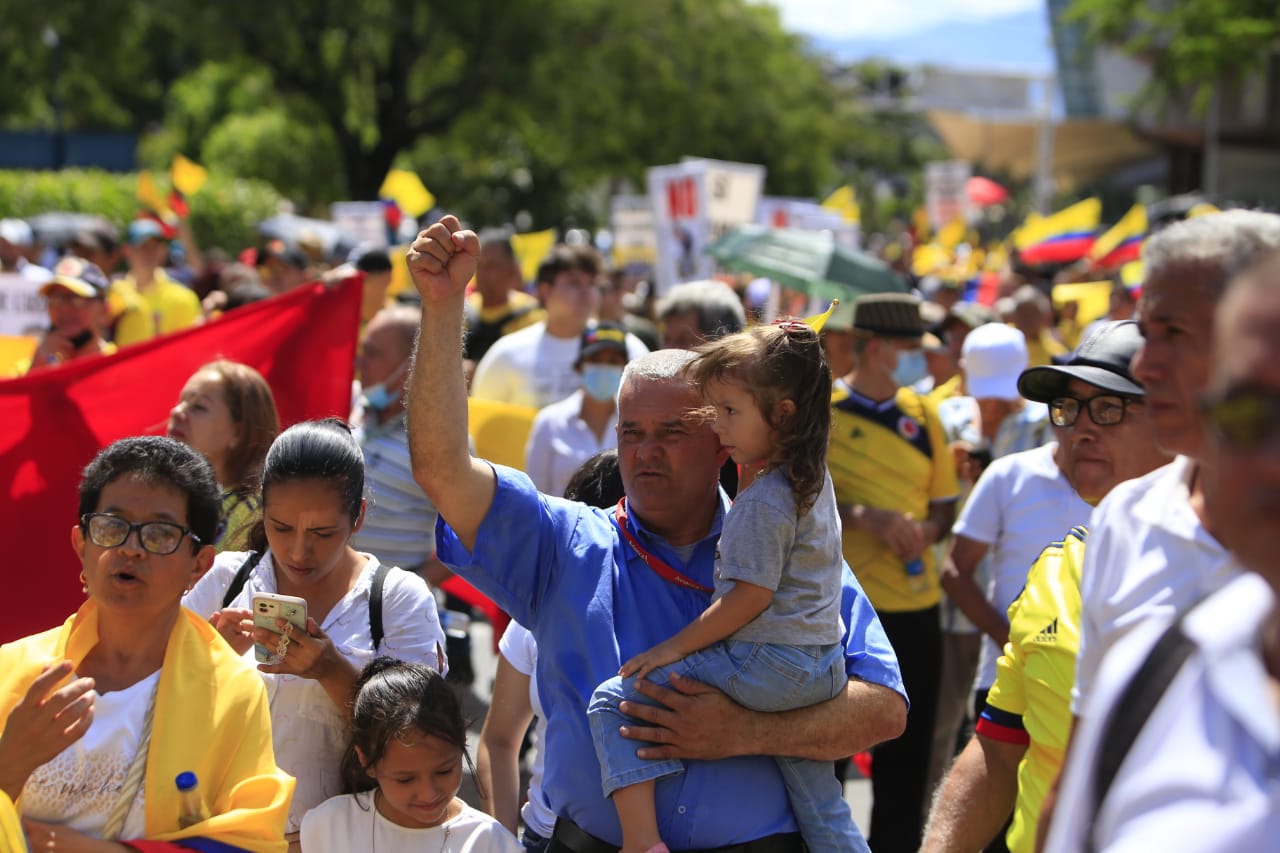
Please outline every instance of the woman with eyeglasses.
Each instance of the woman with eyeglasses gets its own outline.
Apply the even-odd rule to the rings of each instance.
[[[261,515],[259,484],[266,453],[280,430],[279,418],[270,386],[258,371],[244,364],[222,359],[205,364],[189,378],[169,415],[167,435],[200,451],[210,462],[222,489],[222,518],[217,535],[212,543],[218,552],[244,550],[248,543],[248,536]]]
[[[164,437],[122,439],[103,450],[85,470],[79,489],[80,521],[71,534],[88,600],[62,626],[0,647],[0,798],[16,802],[31,850],[127,851],[143,840],[147,850],[223,849],[283,852],[285,823],[294,782],[275,765],[266,690],[205,619],[182,608],[181,597],[215,558],[210,544],[218,523],[220,492],[208,462],[193,449]],[[187,826],[175,779],[188,771],[196,775],[206,817]]]
[[[431,592],[419,575],[381,565],[374,555],[358,552],[349,544],[370,509],[365,502],[364,456],[346,424],[334,419],[296,424],[279,435],[267,453],[262,480],[262,518],[250,537],[250,552],[224,552],[185,598],[185,606],[210,619],[237,652],[252,657],[255,641],[274,653],[271,664],[256,664],[268,689],[275,751],[281,767],[299,780],[287,826],[293,842],[304,814],[324,800],[343,793],[340,769],[355,686],[361,669],[378,654],[435,667],[445,673],[444,636]],[[306,630],[295,629],[281,618],[276,632],[254,627],[250,608],[256,592],[303,598],[307,606]]]

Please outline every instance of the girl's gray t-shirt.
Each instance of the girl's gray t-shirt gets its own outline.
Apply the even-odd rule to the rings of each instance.
[[[840,615],[842,561],[842,535],[832,482],[828,473],[814,504],[805,514],[797,516],[795,497],[782,469],[772,469],[739,493],[725,519],[717,550],[713,601],[723,596],[737,580],[773,590],[774,594],[767,610],[732,635],[729,640],[799,646],[841,643],[843,632]]]

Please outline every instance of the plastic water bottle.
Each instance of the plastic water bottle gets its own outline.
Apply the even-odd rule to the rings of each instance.
[[[198,786],[198,779],[194,772],[187,771],[178,775],[175,780],[179,795],[179,813],[178,820],[180,828],[184,829],[209,819],[210,814]]]
[[[918,558],[909,562],[905,563],[905,573],[907,577],[909,589],[913,592],[923,592],[927,587],[927,582],[923,560]]]

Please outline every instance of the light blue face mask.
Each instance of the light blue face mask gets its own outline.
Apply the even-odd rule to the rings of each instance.
[[[593,399],[600,402],[605,402],[615,399],[618,391],[623,374],[623,367],[609,364],[589,364],[582,365],[583,385],[585,393]]]
[[[928,373],[926,360],[922,350],[902,351],[898,353],[898,363],[893,375],[896,383],[901,387],[909,387],[924,378]]]
[[[365,407],[374,412],[382,412],[395,403],[401,396],[401,390],[393,392],[388,391],[384,383],[379,383],[362,390]]]
[[[361,389],[365,408],[377,413],[384,411],[401,398],[403,388],[388,392],[387,383],[398,380],[407,370],[409,361],[405,361],[384,381]]]

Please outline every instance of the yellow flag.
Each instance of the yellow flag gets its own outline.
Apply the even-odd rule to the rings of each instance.
[[[185,196],[189,197],[198,193],[205,184],[208,174],[207,170],[203,167],[179,153],[175,153],[171,163],[170,174],[174,187]]]
[[[1145,276],[1145,263],[1141,260],[1137,260],[1128,263],[1122,266],[1120,272],[1121,280],[1125,287],[1130,289],[1142,286]]]
[[[1015,247],[1021,250],[1043,242],[1096,231],[1100,223],[1101,215],[1101,201],[1097,198],[1089,198],[1043,218],[1035,213],[1029,215],[1022,226],[1015,231],[1012,236]]]
[[[826,323],[831,317],[840,303],[840,299],[833,299],[828,309],[823,313],[805,318],[803,322],[812,328],[816,333],[820,333]]]
[[[424,185],[416,173],[406,170],[392,169],[387,174],[379,191],[379,197],[392,199],[405,214],[417,218],[435,206],[436,200],[434,196]]]
[[[917,276],[923,276],[936,273],[953,263],[953,254],[936,243],[929,243],[916,246],[912,254],[912,273]]]
[[[821,203],[822,208],[840,213],[847,224],[860,224],[860,207],[857,201],[853,185],[845,185],[838,188]]]
[[[538,265],[548,255],[555,244],[556,236],[555,228],[542,231],[513,235],[511,242],[513,250],[516,254],[520,264],[523,280],[527,282],[533,280],[536,275]]]
[[[1112,283],[1108,281],[1065,283],[1052,286],[1052,300],[1054,307],[1060,310],[1067,302],[1076,302],[1078,306],[1076,321],[1083,326],[1105,316],[1108,312]]]
[[[944,249],[953,250],[963,242],[966,236],[967,226],[962,217],[956,217],[941,228],[937,236],[937,241]]]
[[[931,228],[927,210],[923,207],[919,207],[912,213],[912,220],[913,228],[918,245],[929,241],[931,233]]]
[[[172,221],[176,217],[159,191],[150,173],[144,170],[139,173],[136,195],[143,205],[160,216],[164,221]]]
[[[1220,212],[1220,209],[1213,204],[1205,202],[1193,206],[1186,214],[1186,218],[1189,219]]]

